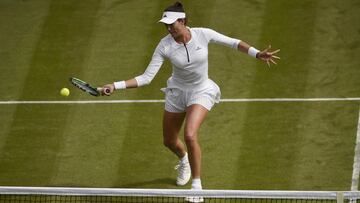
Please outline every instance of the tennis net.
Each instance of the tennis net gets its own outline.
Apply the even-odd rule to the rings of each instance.
[[[310,191],[267,191],[245,190],[200,190],[202,191],[188,190],[160,189],[124,189],[102,188],[71,188],[49,187],[0,187],[0,203],[35,203],[39,202],[44,203],[114,203],[120,202],[141,203],[165,203],[188,202],[237,203],[301,203],[351,203],[360,202],[360,192]]]

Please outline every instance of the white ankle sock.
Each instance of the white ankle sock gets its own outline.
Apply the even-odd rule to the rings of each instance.
[[[192,189],[201,190],[202,189],[201,180],[200,178],[195,178],[197,179],[193,179],[192,182]]]
[[[187,153],[183,156],[185,157],[180,158],[181,163],[188,163],[189,162],[188,159],[188,154]]]

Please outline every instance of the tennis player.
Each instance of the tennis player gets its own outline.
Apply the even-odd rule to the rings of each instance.
[[[164,145],[179,157],[179,165],[175,168],[179,171],[176,183],[181,186],[186,184],[192,178],[192,189],[202,189],[201,178],[201,151],[198,140],[199,137],[198,132],[200,127],[214,104],[219,102],[221,93],[219,87],[208,76],[208,44],[213,43],[224,45],[248,54],[253,57],[265,62],[270,66],[270,64],[276,64],[275,59],[281,59],[274,55],[281,50],[270,51],[270,45],[267,49],[260,51],[240,40],[225,36],[211,29],[205,28],[193,28],[187,27],[187,19],[183,6],[179,1],[164,10],[162,17],[159,22],[163,23],[168,33],[158,44],[148,66],[143,74],[131,79],[124,81],[115,82],[111,84],[104,85],[104,88],[110,88],[110,94],[117,90],[140,87],[149,84],[153,79],[166,59],[172,63],[172,74],[167,83],[167,87],[162,89],[165,94],[165,109],[163,115],[163,137]],[[179,133],[184,122],[184,136],[185,146],[179,138]]]

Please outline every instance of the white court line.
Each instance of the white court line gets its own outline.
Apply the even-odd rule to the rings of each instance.
[[[80,100],[76,101],[72,100],[73,101],[66,100],[62,101],[57,100],[59,101],[0,101],[0,105],[5,104],[3,105],[10,104],[103,104],[130,103],[162,103],[165,101],[163,100]]]
[[[356,142],[355,149],[354,162],[353,167],[352,180],[351,191],[358,191],[359,180],[360,164],[360,111],[359,109],[359,114],[357,130]]]
[[[9,100],[11,101],[0,101],[0,105],[23,104],[106,104],[129,103],[164,103],[164,100],[85,100],[71,101],[67,100],[41,101],[13,101]],[[360,97],[355,97],[353,98],[249,98],[225,99],[221,99],[220,102],[307,102],[330,101],[360,101]]]

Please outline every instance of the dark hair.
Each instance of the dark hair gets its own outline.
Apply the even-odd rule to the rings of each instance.
[[[166,8],[164,11],[180,12],[186,13],[185,12],[185,11],[182,3],[178,1],[176,2],[172,5]],[[185,18],[181,20],[184,20],[184,24],[187,25],[187,18]]]
[[[184,12],[185,14],[185,11],[183,7],[182,3],[181,3],[178,1],[176,2],[172,5],[166,8],[164,11],[180,12]]]

